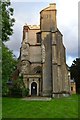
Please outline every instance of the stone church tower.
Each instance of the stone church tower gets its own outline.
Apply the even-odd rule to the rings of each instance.
[[[65,52],[65,48],[63,44],[63,36],[57,27],[56,12],[56,4],[54,3],[52,4],[50,4],[49,7],[48,7],[44,9],[40,12],[40,26],[34,25],[33,26],[29,25],[25,25],[23,28],[23,38],[20,52],[21,70],[20,74],[23,74],[23,80],[25,84],[26,88],[29,88],[29,95],[34,96],[41,96],[58,97],[64,95],[64,93],[69,93],[70,89],[70,85],[68,77],[68,72],[66,63]]]

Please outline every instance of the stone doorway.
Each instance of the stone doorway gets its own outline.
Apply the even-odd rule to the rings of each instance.
[[[32,82],[31,87],[31,96],[37,96],[37,83],[36,82]]]

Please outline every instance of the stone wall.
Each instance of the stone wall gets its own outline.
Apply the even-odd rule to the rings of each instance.
[[[36,33],[40,31],[39,29],[32,29],[28,30],[28,36],[30,45],[34,45],[37,44],[37,37]]]
[[[56,23],[56,5],[54,4],[50,4],[48,8],[43,9],[40,13],[40,27],[41,31],[52,31],[50,30],[55,31],[57,30],[56,27],[57,26]]]
[[[31,63],[36,62],[41,62],[41,46],[30,46],[29,53],[30,51],[30,57],[29,58],[30,62],[33,62]]]
[[[44,55],[45,53],[45,58],[43,59],[45,59],[42,65],[42,72],[43,86],[42,85],[43,91],[43,96],[51,96],[52,88],[52,67],[51,69],[52,64],[51,51],[52,51],[51,44],[51,36],[50,32],[43,32],[41,33],[42,39],[42,44],[43,44],[45,48],[45,52]]]
[[[38,87],[37,94],[38,95],[40,91],[40,95],[44,96],[48,96],[59,97],[59,93],[60,95],[62,91],[67,91],[67,93],[70,89],[68,76],[68,72],[66,64],[66,59],[65,48],[63,44],[63,36],[59,30],[57,29],[56,12],[56,5],[54,4],[50,4],[50,6],[44,9],[40,12],[40,26],[32,25],[34,26],[26,25],[24,26],[23,33],[23,39],[21,49],[21,72],[23,75],[24,80],[26,87],[30,87],[33,80],[37,83]],[[41,43],[37,43],[37,34],[38,32],[41,39]],[[37,75],[37,70],[39,70],[39,68],[41,72],[38,74]],[[30,93],[31,95],[31,90]],[[39,87],[40,85],[40,89]]]

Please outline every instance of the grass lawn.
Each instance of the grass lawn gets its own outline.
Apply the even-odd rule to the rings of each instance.
[[[50,101],[31,101],[21,100],[21,98],[3,98],[2,103],[2,117],[5,118],[78,118],[78,96],[76,95],[72,95],[72,96],[65,98],[53,99]]]

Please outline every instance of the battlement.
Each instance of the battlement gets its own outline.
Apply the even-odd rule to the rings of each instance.
[[[29,25],[27,26],[31,29],[40,29],[40,25]]]
[[[40,25],[29,25],[25,24],[26,27],[29,27],[29,29],[40,29]]]

